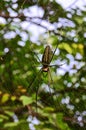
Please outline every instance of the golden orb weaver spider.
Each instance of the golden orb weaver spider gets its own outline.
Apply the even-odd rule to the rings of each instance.
[[[57,47],[57,45],[54,51],[53,53],[52,50],[50,46],[48,45],[47,45],[44,50],[44,53],[43,53],[41,61],[40,61],[42,65],[42,67],[39,71],[36,77],[34,78],[29,87],[29,90],[31,88],[33,84],[36,80],[40,73],[41,72],[48,73],[48,71],[50,75],[50,79],[53,84],[53,80],[51,76],[50,67],[54,66],[58,66],[57,67],[64,65],[63,64],[59,65],[53,64],[55,65],[50,65],[51,62],[56,51]],[[55,91],[55,90],[54,86],[53,88],[50,87],[50,83],[48,83],[48,89],[51,97],[52,95],[52,90]],[[37,99],[39,87],[39,85],[36,89],[36,110],[37,108],[37,100],[39,99]],[[53,98],[52,97],[52,99],[53,99]],[[55,107],[56,107],[56,106],[55,105]]]

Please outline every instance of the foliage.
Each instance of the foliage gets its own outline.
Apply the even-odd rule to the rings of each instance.
[[[0,4],[0,51],[0,129],[5,130],[21,130],[25,129],[26,130],[30,129],[34,130],[34,128],[38,130],[77,130],[86,129],[86,67],[86,52],[85,54],[86,46],[86,11],[79,9],[78,7],[74,8],[65,9],[59,4],[54,0],[50,1],[50,0],[41,1],[17,0],[18,1],[10,0],[3,0]],[[52,49],[55,53],[51,62],[50,72],[47,73],[40,70],[40,66],[42,67],[40,59],[43,54],[44,49],[47,44],[51,46]],[[52,66],[53,63],[56,66]],[[33,36],[36,35],[37,37]]]

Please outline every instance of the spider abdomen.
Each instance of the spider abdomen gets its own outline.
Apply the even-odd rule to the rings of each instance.
[[[47,72],[49,70],[49,66],[52,58],[52,51],[49,45],[47,45],[44,51],[42,58],[42,62],[43,68],[41,69],[45,72]]]

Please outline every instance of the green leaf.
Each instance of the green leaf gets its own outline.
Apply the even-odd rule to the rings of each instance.
[[[11,117],[15,114],[14,113],[10,111],[5,111],[5,115],[6,114]]]
[[[21,96],[20,99],[22,102],[24,106],[32,103],[33,101],[34,100],[30,97],[25,96]]]
[[[4,122],[2,121],[4,120],[0,118],[0,123]]]
[[[66,43],[63,43],[59,45],[59,48],[64,49],[69,53],[73,53],[71,52],[73,51],[71,46],[70,45]]]
[[[70,130],[66,122],[65,124],[63,121],[63,113],[58,113],[57,116],[57,121],[58,127],[62,130]]]
[[[9,100],[9,95],[10,94],[6,93],[2,96],[1,102],[4,103]]]
[[[6,123],[4,126],[4,128],[11,127],[9,128],[13,127],[16,127],[18,124],[18,122],[13,122],[9,123]]]
[[[0,119],[4,119],[7,120],[9,119],[8,116],[7,116],[0,114]]]

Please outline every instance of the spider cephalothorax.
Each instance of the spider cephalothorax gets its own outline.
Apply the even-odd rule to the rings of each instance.
[[[49,66],[52,59],[52,51],[49,45],[47,45],[44,51],[42,58],[42,66],[43,64],[42,71],[44,72],[48,72],[49,70]]]

